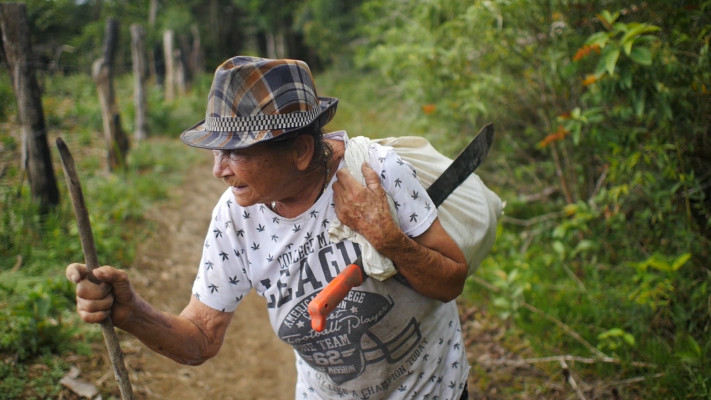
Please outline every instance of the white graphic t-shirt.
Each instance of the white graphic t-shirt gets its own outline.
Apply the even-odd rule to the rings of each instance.
[[[229,189],[223,194],[214,210],[193,292],[200,301],[215,309],[230,312],[235,310],[246,293],[253,288],[266,299],[272,328],[280,339],[294,347],[298,374],[295,399],[459,399],[469,372],[455,301],[444,303],[426,297],[413,290],[399,275],[381,282],[372,278],[352,290],[346,298],[328,317],[325,331],[313,331],[307,308],[310,301],[346,266],[355,261],[360,253],[358,246],[349,241],[330,243],[328,232],[329,221],[336,218],[331,187],[335,175],[327,189],[309,210],[295,218],[281,217],[262,204],[240,208]],[[425,232],[436,218],[436,210],[412,167],[401,159],[391,148],[373,144],[370,150],[370,165],[379,175],[384,188],[394,198],[402,230],[413,238]],[[328,134],[326,138],[348,140],[344,131]]]

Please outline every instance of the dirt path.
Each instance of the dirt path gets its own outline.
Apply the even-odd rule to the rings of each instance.
[[[269,324],[264,300],[252,292],[239,307],[231,324],[224,344],[218,356],[197,367],[184,366],[153,352],[129,335],[122,336],[126,363],[131,373],[132,386],[140,399],[293,399],[295,380],[294,356],[290,348],[274,335]],[[179,313],[188,302],[212,208],[225,188],[224,184],[210,175],[210,168],[208,164],[190,172],[184,185],[169,204],[160,208],[162,214],[150,217],[157,227],[147,242],[139,248],[134,267],[128,271],[137,290],[146,300],[165,311]]]

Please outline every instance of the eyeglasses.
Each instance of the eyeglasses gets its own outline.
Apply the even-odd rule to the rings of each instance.
[[[213,150],[213,154],[216,159],[220,161],[220,162],[226,158],[230,160],[235,161],[238,159],[240,154],[239,150]]]

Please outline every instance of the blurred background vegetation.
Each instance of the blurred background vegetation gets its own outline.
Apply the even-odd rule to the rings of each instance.
[[[537,358],[557,356],[536,365],[549,377],[560,375],[560,360],[574,362],[578,380],[591,383],[582,391],[552,389],[514,376],[495,394],[488,391],[487,368],[474,365],[480,386],[471,388],[475,398],[711,398],[711,245],[711,1],[529,0],[212,0],[208,1],[26,0],[49,136],[62,135],[71,147],[81,147],[80,165],[100,258],[120,267],[131,264],[136,244],[150,231],[143,214],[147,208],[166,199],[169,188],[180,184],[181,171],[197,159],[175,139],[180,132],[202,117],[212,70],[225,58],[238,54],[305,59],[313,68],[321,93],[340,98],[339,114],[329,128],[348,130],[350,135],[384,136],[423,135],[444,153],[454,157],[484,122],[495,122],[496,145],[478,173],[507,203],[495,248],[468,283],[462,300],[486,309],[505,329],[505,341],[512,350],[524,343]],[[73,287],[63,280],[64,264],[82,257],[65,185],[61,184],[62,204],[46,215],[31,201],[19,159],[21,144],[11,81],[4,64],[0,85],[0,398],[56,398],[62,389],[58,381],[67,368],[66,354],[86,354],[82,344],[98,338],[98,332],[79,323],[73,315]],[[90,71],[92,62],[99,57],[107,17],[119,19],[122,34],[116,61],[118,101],[130,132],[133,116],[129,25],[146,25],[153,70],[148,97],[150,146],[133,144],[127,170],[105,173],[100,112]],[[196,70],[191,90],[172,102],[162,101],[160,41],[164,30],[173,29],[184,44],[200,38],[203,69]]]

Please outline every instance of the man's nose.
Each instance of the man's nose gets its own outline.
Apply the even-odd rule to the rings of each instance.
[[[229,162],[228,164],[229,158],[223,152],[219,151],[215,151],[214,154],[213,175],[217,178],[220,179],[228,175],[229,173]]]

